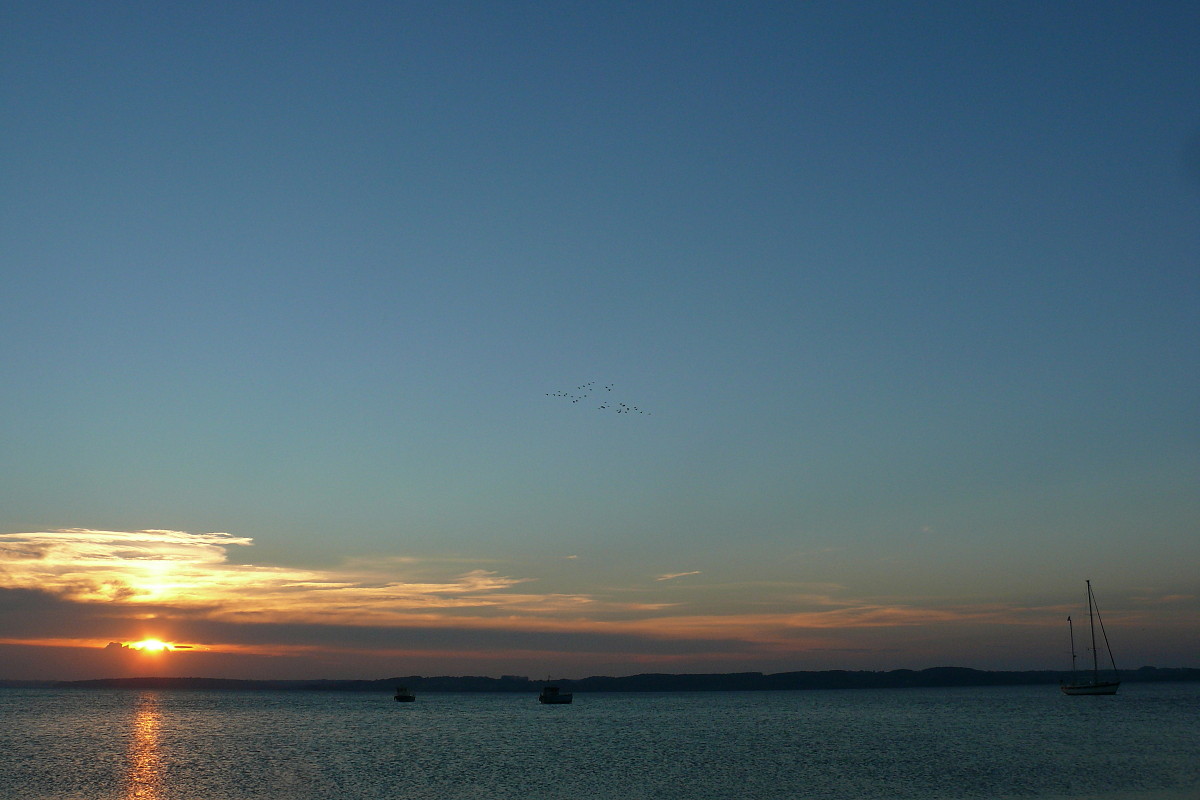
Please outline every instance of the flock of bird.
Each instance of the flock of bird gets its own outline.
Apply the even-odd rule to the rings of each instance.
[[[613,384],[605,384],[602,389],[596,388],[597,381],[590,381],[569,391],[563,390],[552,392],[547,392],[545,396],[569,399],[572,404],[589,401],[594,391],[609,393],[613,392]],[[606,411],[611,410],[619,414],[635,414],[650,415],[650,412],[642,410],[637,406],[615,401],[604,394],[599,401],[598,410]]]

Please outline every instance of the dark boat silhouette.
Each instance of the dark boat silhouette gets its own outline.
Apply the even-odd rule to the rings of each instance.
[[[561,692],[559,687],[555,686],[546,686],[542,690],[538,698],[539,702],[545,704],[572,704],[573,694]]]
[[[1080,680],[1076,672],[1076,655],[1073,632],[1073,624],[1068,616],[1068,621],[1071,641],[1072,673],[1071,682],[1059,685],[1064,694],[1075,696],[1086,695],[1116,695],[1120,682],[1119,677],[1099,612],[1090,584],[1090,580],[1086,580],[1093,666],[1090,680]],[[1098,665],[1095,631],[1095,624],[1098,619],[1103,639],[1112,667],[1112,680],[1101,680]]]

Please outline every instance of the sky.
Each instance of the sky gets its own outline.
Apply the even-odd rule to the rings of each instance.
[[[0,7],[0,679],[183,675],[244,678],[382,678],[401,675],[556,675],[921,668],[1064,669],[1071,663],[1066,616],[1086,617],[1085,579],[1092,580],[1119,666],[1200,667],[1200,6],[1177,2],[512,2],[14,2]]]

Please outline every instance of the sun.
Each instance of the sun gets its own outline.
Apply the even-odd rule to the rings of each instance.
[[[159,652],[172,649],[170,645],[159,640],[155,639],[149,639],[136,642],[129,646],[134,649],[146,652]]]

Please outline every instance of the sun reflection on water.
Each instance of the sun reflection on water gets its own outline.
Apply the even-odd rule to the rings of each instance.
[[[128,768],[126,778],[127,790],[123,800],[162,800],[163,770],[159,749],[159,731],[161,720],[158,696],[150,691],[140,695],[130,731],[127,756]]]

